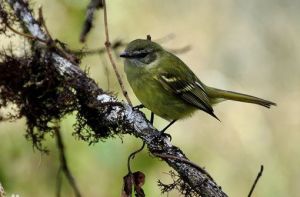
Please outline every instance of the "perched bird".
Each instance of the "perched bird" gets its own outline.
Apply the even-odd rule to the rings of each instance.
[[[124,52],[120,54],[120,57],[124,58],[125,72],[130,85],[137,97],[143,105],[157,115],[171,122],[169,126],[177,120],[191,116],[198,109],[203,111],[218,119],[214,113],[213,106],[216,104],[226,100],[230,100],[256,104],[269,108],[273,105],[277,105],[274,103],[263,99],[248,95],[235,92],[218,89],[208,86],[201,82],[185,63],[173,54],[165,50],[158,44],[149,40],[138,39],[129,43]]]

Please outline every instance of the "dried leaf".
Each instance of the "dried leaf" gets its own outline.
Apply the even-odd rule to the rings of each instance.
[[[143,192],[142,186],[144,185],[145,181],[145,174],[139,171],[133,173],[135,194],[138,197],[144,197],[145,195],[144,190]]]
[[[132,195],[132,188],[134,187],[135,196],[138,197],[145,197],[145,194],[142,188],[145,182],[145,174],[139,171],[133,173],[132,174],[130,173],[123,177],[123,187],[121,195],[121,197],[131,197]]]

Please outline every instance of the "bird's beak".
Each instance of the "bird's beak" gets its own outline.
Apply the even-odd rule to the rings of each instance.
[[[129,53],[124,51],[124,53],[123,51],[120,55],[120,57],[125,58],[129,58],[130,56],[130,54]]]

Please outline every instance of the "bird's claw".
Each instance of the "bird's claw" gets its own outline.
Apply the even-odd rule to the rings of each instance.
[[[138,110],[143,108],[146,107],[142,104],[138,105],[133,107],[134,110]]]
[[[162,136],[164,138],[168,138],[170,142],[171,140],[172,142],[172,136],[169,134],[164,132],[160,132],[160,136]]]
[[[167,138],[171,143],[172,137],[170,134],[158,131],[157,133],[159,134],[155,135],[155,136],[152,140],[153,142],[158,143],[163,141]]]

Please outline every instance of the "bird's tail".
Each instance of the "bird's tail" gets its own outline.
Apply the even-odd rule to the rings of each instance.
[[[224,100],[231,100],[249,103],[251,103],[263,106],[267,108],[269,108],[273,105],[276,106],[276,103],[266,100],[256,97],[249,95],[244,94],[230,91],[223,90],[210,87],[207,87],[207,93],[208,95],[211,99],[213,103],[217,103]]]

